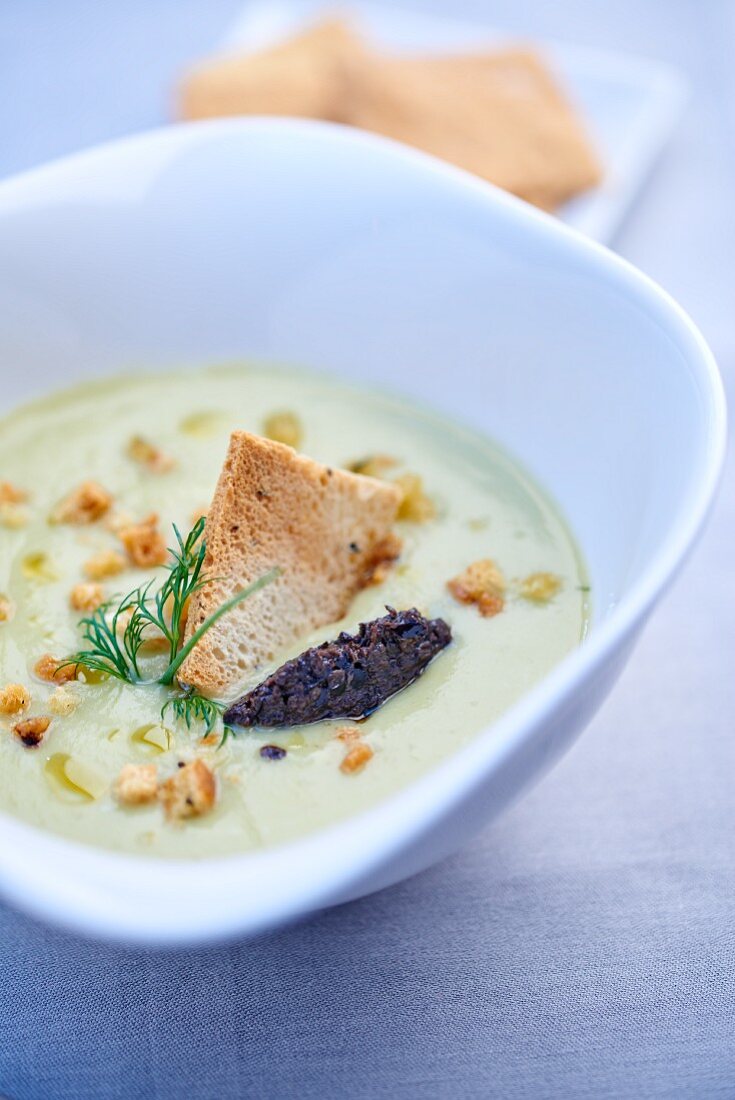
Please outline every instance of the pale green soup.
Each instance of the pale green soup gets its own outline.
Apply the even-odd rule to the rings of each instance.
[[[0,810],[75,840],[128,852],[177,857],[217,855],[281,843],[365,809],[427,771],[493,721],[580,642],[586,628],[588,597],[580,556],[563,519],[529,476],[490,442],[407,404],[306,373],[239,367],[121,379],[77,388],[22,408],[0,424],[0,478],[30,492],[24,526],[0,526],[0,592],[11,600],[16,613],[0,626],[0,685],[19,682],[32,691],[31,715],[47,715],[54,687],[33,677],[34,663],[45,653],[63,657],[80,648],[79,613],[70,610],[69,591],[83,579],[83,564],[98,552],[120,547],[116,534],[103,521],[86,526],[48,524],[53,506],[82,480],[95,479],[114,495],[114,508],[138,519],[156,511],[167,536],[173,522],[188,531],[193,511],[207,507],[234,427],[261,433],[266,416],[281,409],[297,412],[305,431],[300,449],[319,461],[338,467],[375,453],[394,455],[400,463],[385,476],[420,473],[438,516],[427,523],[398,523],[405,551],[384,583],[360,592],[344,621],[305,637],[279,660],[384,613],[385,603],[446,618],[456,639],[419,680],[361,724],[361,737],[375,753],[364,769],[348,775],[339,768],[347,750],[332,722],[283,731],[242,731],[223,745],[200,745],[200,731],[166,720],[167,736],[150,745],[139,731],[159,721],[165,688],[132,686],[114,680],[70,685],[80,702],[69,716],[56,715],[38,748],[25,748],[11,730],[17,718],[3,717],[0,729]],[[198,754],[206,760],[217,778],[217,802],[210,814],[176,825],[165,820],[159,804],[124,809],[114,797],[114,782],[123,764],[156,762],[162,779]],[[505,610],[491,619],[452,599],[446,582],[476,559],[493,558],[510,582]],[[157,474],[127,457],[128,442],[141,434],[177,461],[173,470]],[[542,570],[562,579],[554,598],[538,604],[521,597],[517,581]],[[104,583],[108,595],[126,592],[147,578],[145,571],[130,569]],[[265,743],[287,748],[284,759],[267,761],[258,754]]]

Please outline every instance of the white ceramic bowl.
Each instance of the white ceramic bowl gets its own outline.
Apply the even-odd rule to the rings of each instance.
[[[273,851],[191,864],[125,857],[73,844],[0,816],[0,887],[9,898],[45,917],[102,935],[155,943],[197,941],[250,933],[386,886],[445,856],[499,812],[558,757],[594,713],[618,675],[648,614],[696,538],[715,490],[724,447],[724,400],[715,364],[700,335],[673,301],[629,265],[544,215],[455,169],[378,138],[323,124],[252,119],[176,127],[104,146],[0,184],[0,358],[4,404],[77,380],[126,368],[215,361],[247,356],[324,368],[413,394],[494,436],[532,469],[560,503],[584,549],[592,579],[597,616],[588,641],[496,723],[427,776],[362,816]]]

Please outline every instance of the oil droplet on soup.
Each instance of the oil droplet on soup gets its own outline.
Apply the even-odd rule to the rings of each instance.
[[[411,488],[416,506],[396,526],[404,550],[383,581],[359,592],[343,621],[307,634],[243,687],[252,686],[286,659],[384,613],[385,604],[445,618],[455,640],[415,682],[358,726],[366,764],[350,774],[340,769],[346,750],[336,722],[276,731],[241,731],[220,746],[221,725],[203,746],[204,727],[160,715],[172,692],[156,684],[136,686],[93,672],[74,686],[81,703],[70,715],[55,717],[41,749],[22,749],[8,726],[0,729],[0,808],[39,826],[89,844],[156,857],[206,857],[281,844],[368,808],[430,770],[488,726],[579,643],[587,624],[589,595],[581,557],[561,515],[532,477],[493,442],[413,405],[308,372],[238,366],[114,379],[66,391],[16,411],[0,423],[0,466],[4,478],[28,491],[28,524],[15,529],[0,526],[0,588],[13,612],[0,621],[0,662],[6,682],[30,685],[29,671],[42,654],[68,655],[82,647],[78,614],[69,605],[70,590],[84,579],[84,563],[97,554],[120,550],[113,524],[101,520],[81,530],[44,522],[55,504],[87,479],[99,483],[113,498],[111,513],[140,521],[154,513],[169,545],[173,523],[186,534],[196,513],[210,502],[233,429],[260,433],[271,416],[288,409],[298,418],[311,458],[345,470],[372,460],[379,476]],[[163,781],[182,763],[196,757],[206,761],[218,785],[215,812],[179,826],[167,823],[157,802],[122,812],[114,796],[116,779],[127,764],[154,765]],[[491,558],[509,584],[501,612],[488,619],[452,598],[446,584],[473,563]],[[174,460],[164,479],[125,458],[130,439],[140,437]],[[121,574],[103,580],[106,599],[161,577],[161,572],[127,566]],[[557,577],[543,588],[544,602],[521,596],[522,579]],[[32,682],[35,713],[43,713],[55,685]],[[288,753],[276,766],[258,756],[263,744],[280,744]],[[537,580],[524,592],[538,597]]]

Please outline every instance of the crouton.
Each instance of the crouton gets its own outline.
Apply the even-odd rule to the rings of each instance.
[[[389,573],[392,566],[399,558],[402,550],[402,540],[391,531],[375,545],[367,562],[361,581],[361,586],[377,585],[383,583]]]
[[[136,518],[131,514],[127,512],[116,509],[109,513],[105,519],[104,526],[115,535],[118,535],[121,530],[134,524]]]
[[[127,456],[133,461],[149,470],[151,473],[160,474],[168,472],[176,466],[176,460],[148,440],[138,434],[130,439],[126,449]]]
[[[282,570],[276,580],[219,620],[204,636],[183,664],[179,680],[214,695],[236,684],[307,632],[342,618],[363,582],[376,547],[388,536],[400,501],[400,491],[393,485],[320,465],[286,446],[240,431],[234,432],[207,519],[205,574],[214,579],[192,596],[186,634],[187,641],[209,615],[227,599],[275,566]]]
[[[545,603],[551,600],[560,591],[562,582],[558,576],[548,572],[538,572],[525,577],[521,582],[519,591],[522,598],[535,603]]]
[[[85,575],[91,580],[96,581],[117,575],[125,570],[127,566],[127,562],[124,556],[115,550],[110,549],[101,551],[88,560],[83,567]]]
[[[72,690],[65,686],[59,686],[51,695],[48,701],[48,706],[52,713],[57,716],[65,717],[71,714],[78,707],[80,700],[78,695]]]
[[[359,741],[350,748],[340,764],[340,770],[346,774],[352,774],[362,769],[374,755],[373,750],[365,742]]]
[[[503,610],[505,602],[506,583],[502,573],[491,559],[482,559],[471,564],[460,574],[448,582],[447,587],[456,600],[462,603],[475,604],[483,617],[492,617]]]
[[[157,768],[155,764],[128,764],[121,769],[115,785],[115,794],[118,801],[122,804],[128,806],[137,806],[152,802],[157,798],[158,788]]]
[[[119,532],[119,536],[130,562],[140,568],[150,568],[165,564],[168,558],[168,551],[165,539],[158,527],[158,518],[157,514],[152,514],[139,523],[123,528]]]
[[[177,771],[158,787],[158,797],[162,804],[167,818],[171,821],[176,822],[209,812],[214,805],[216,796],[216,787],[214,775],[207,765],[200,759],[196,759],[189,763],[180,763]]]
[[[37,716],[20,721],[13,728],[13,732],[26,747],[37,747],[43,739],[51,723],[51,718],[47,716]]]
[[[398,519],[418,523],[424,523],[436,517],[436,508],[432,500],[424,491],[422,478],[417,474],[407,473],[397,478],[395,483],[400,489],[402,496],[398,511]]]
[[[358,726],[342,726],[337,729],[336,738],[345,743],[353,743],[361,738],[361,732]]]
[[[31,694],[23,685],[16,683],[10,683],[0,690],[0,714],[7,715],[13,715],[19,713],[24,710],[29,706],[31,699]]]
[[[112,503],[112,495],[100,485],[93,481],[85,481],[58,504],[51,513],[50,522],[60,524],[87,525],[95,522],[102,518],[108,511]]]
[[[97,582],[90,582],[88,583],[79,583],[71,590],[69,602],[72,609],[81,612],[93,612],[104,603],[104,591],[102,585]]]
[[[34,667],[34,673],[39,679],[60,684],[67,683],[78,679],[81,666],[73,663],[68,663],[64,660],[56,658],[47,653],[37,661]]]
[[[26,502],[28,498],[27,492],[8,481],[0,481],[0,504],[21,504]]]

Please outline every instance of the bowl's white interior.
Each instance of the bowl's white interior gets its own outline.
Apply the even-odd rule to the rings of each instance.
[[[690,541],[712,490],[722,438],[722,414],[706,349],[676,307],[631,269],[547,218],[461,174],[383,141],[331,127],[270,121],[185,127],[124,142],[0,185],[0,366],[4,404],[80,379],[114,371],[255,357],[316,367],[404,391],[495,436],[532,470],[562,505],[581,545],[591,571],[598,622],[648,574],[648,604]],[[87,883],[58,883],[57,902],[66,913],[105,911],[98,924],[111,920],[96,884],[108,870],[99,855],[89,854]],[[200,916],[188,928],[202,936],[208,917],[205,895]],[[276,895],[287,898],[294,868],[284,870]],[[110,871],[107,889],[127,880]],[[27,890],[43,895],[41,874]],[[262,882],[278,877],[273,859]],[[120,922],[147,928],[144,916]]]
[[[284,140],[269,125],[234,147],[217,127],[191,146],[144,148],[134,163],[118,149],[90,165],[82,157],[51,170],[58,178],[18,189],[0,213],[0,360],[6,399],[13,400],[86,374],[251,356],[320,367],[409,393],[494,435],[527,464],[559,500],[578,536],[592,571],[597,613],[614,603],[653,555],[699,480],[702,437],[709,411],[688,369],[672,369],[672,358],[685,354],[671,343],[669,317],[663,325],[604,258],[590,251],[581,264],[578,243],[508,202],[490,204],[479,187],[458,202],[454,178],[425,173],[417,187],[417,164],[371,142],[334,142],[332,132],[306,126]]]

